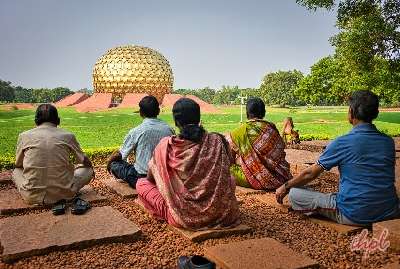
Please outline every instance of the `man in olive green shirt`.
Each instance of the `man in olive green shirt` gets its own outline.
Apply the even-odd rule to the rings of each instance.
[[[74,198],[80,189],[91,181],[94,175],[91,161],[83,153],[78,142],[73,134],[60,128],[56,128],[60,121],[57,110],[52,104],[42,104],[37,109],[35,118],[36,128],[24,132],[19,135],[16,152],[16,160],[15,167],[12,178],[18,190],[26,202],[30,204],[51,204],[63,199],[70,199]],[[75,157],[77,164],[76,169],[70,161],[71,154]]]

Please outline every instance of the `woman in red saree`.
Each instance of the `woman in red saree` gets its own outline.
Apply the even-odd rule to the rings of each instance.
[[[169,224],[191,230],[215,227],[227,227],[239,224],[239,212],[238,205],[235,195],[235,182],[230,173],[230,166],[232,162],[229,147],[223,136],[215,133],[208,133],[200,125],[200,106],[194,101],[187,98],[181,98],[174,104],[173,115],[176,125],[180,130],[180,135],[163,138],[156,148],[150,161],[147,178],[139,180],[136,187],[140,200],[148,211],[157,218],[166,220]]]
[[[250,98],[247,103],[246,108],[248,121],[244,123],[238,128],[231,132],[228,137],[231,148],[235,155],[236,164],[231,167],[231,172],[235,179],[238,186],[266,190],[274,190],[292,178],[289,165],[285,158],[285,145],[274,124],[264,120],[265,114],[265,103],[259,98]]]

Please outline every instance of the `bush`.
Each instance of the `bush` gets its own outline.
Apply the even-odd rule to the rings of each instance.
[[[105,148],[89,149],[83,150],[84,152],[92,162],[94,166],[105,165],[110,154],[111,155],[114,151],[118,150],[118,148],[112,147],[103,147]],[[0,156],[0,171],[5,170],[13,169],[14,167],[15,161],[15,157],[13,156]]]

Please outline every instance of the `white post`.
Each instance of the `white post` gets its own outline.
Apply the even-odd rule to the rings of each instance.
[[[240,109],[241,107],[241,111],[240,115],[241,113],[241,118],[240,123],[244,122],[243,121],[243,108],[244,102],[247,98],[247,94],[246,96],[241,96],[237,97],[241,100]]]

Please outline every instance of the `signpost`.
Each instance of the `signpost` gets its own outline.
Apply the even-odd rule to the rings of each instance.
[[[247,95],[245,96],[241,96],[241,95],[237,97],[241,100],[240,104],[241,112],[241,118],[240,123],[244,122],[243,121],[243,105],[245,104],[245,100],[247,100]]]

